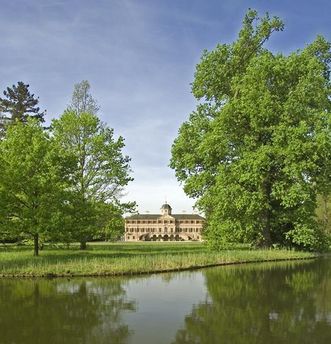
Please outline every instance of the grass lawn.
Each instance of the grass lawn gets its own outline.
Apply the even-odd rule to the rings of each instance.
[[[69,248],[46,246],[40,253],[40,257],[33,257],[33,247],[9,245],[0,246],[0,277],[76,276],[93,276],[116,275],[147,273],[188,269],[206,266],[239,263],[254,261],[263,261],[313,258],[314,254],[306,252],[279,250],[251,250],[244,246],[218,252],[210,252],[203,243],[181,242],[169,243],[165,242],[149,243],[115,243],[89,244],[87,251],[80,251],[77,245],[73,245]]]

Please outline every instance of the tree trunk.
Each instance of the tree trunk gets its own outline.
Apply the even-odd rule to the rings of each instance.
[[[270,225],[271,219],[271,213],[270,209],[271,199],[271,183],[267,179],[264,184],[264,192],[266,205],[266,209],[264,210],[263,219],[263,229],[262,233],[263,239],[262,246],[265,247],[271,247],[272,242],[271,237],[271,223]]]
[[[80,250],[86,250],[87,246],[87,245],[86,241],[81,241],[80,244]]]
[[[36,234],[34,236],[34,256],[39,256],[39,236],[40,235]]]
[[[322,196],[323,200],[323,215],[322,213],[323,218],[323,222],[324,230],[327,231],[328,231],[329,223],[329,208],[328,210],[329,202],[329,195],[327,194],[325,194]]]
[[[270,221],[270,219],[268,215],[266,215],[267,217],[264,225],[263,234],[262,232],[263,238],[263,246],[268,248],[271,247],[272,242],[271,239]]]

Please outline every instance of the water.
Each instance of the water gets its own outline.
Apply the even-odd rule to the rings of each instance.
[[[0,343],[48,344],[57,343],[126,343],[145,344],[178,343],[227,343],[231,344],[244,343],[301,343],[331,343],[331,258],[311,261],[284,263],[253,264],[213,268],[192,272],[173,273],[131,278],[100,278],[37,280],[26,280],[0,279]]]

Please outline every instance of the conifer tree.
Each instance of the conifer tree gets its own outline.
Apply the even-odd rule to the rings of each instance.
[[[34,118],[40,122],[44,122],[45,111],[41,112],[39,107],[37,106],[39,102],[39,97],[36,98],[35,95],[30,93],[29,89],[29,85],[19,81],[16,85],[12,85],[12,87],[7,87],[3,93],[4,97],[0,99],[0,111],[1,115],[0,120],[0,130],[5,131],[8,125],[17,121],[25,123],[27,122],[28,118]]]

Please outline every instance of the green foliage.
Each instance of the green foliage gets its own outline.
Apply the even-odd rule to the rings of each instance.
[[[108,211],[110,207],[118,207],[122,209],[131,204],[121,204],[120,199],[123,188],[132,179],[129,175],[130,170],[129,163],[130,159],[121,153],[124,146],[124,141],[122,137],[115,139],[112,130],[102,123],[96,115],[89,113],[80,113],[76,111],[66,111],[59,119],[52,122],[52,129],[54,140],[61,149],[71,156],[75,163],[70,173],[71,186],[69,190],[67,221],[66,228],[66,234],[70,239],[80,241],[83,249],[87,241],[92,239],[109,223],[111,212],[106,215],[104,210]]]
[[[230,242],[248,242],[266,246],[278,244],[310,249],[324,249],[328,243],[315,218],[316,196],[331,181],[330,90],[329,74],[330,44],[320,37],[304,49],[286,56],[272,53],[264,48],[263,44],[270,36],[272,32],[282,30],[284,26],[279,19],[266,17],[259,19],[256,12],[250,10],[245,17],[238,39],[231,45],[219,45],[211,52],[204,52],[201,61],[197,67],[192,88],[193,93],[201,102],[181,128],[172,148],[171,167],[175,169],[177,179],[184,184],[184,190],[189,196],[197,198],[197,205],[207,216],[206,238],[212,247],[219,248]]]
[[[114,138],[113,130],[104,125],[95,114],[98,110],[96,102],[89,93],[90,86],[87,80],[75,85],[72,102],[68,110],[57,120],[53,120],[50,138],[39,124],[43,119],[36,106],[38,102],[28,91],[28,85],[20,83],[4,93],[10,100],[0,99],[3,111],[12,112],[10,121],[15,120],[15,126],[9,126],[7,135],[1,143],[0,166],[3,172],[0,178],[0,239],[4,242],[10,241],[16,238],[34,240],[35,255],[37,255],[41,241],[69,243],[75,241],[80,241],[83,249],[87,241],[96,238],[111,240],[120,238],[124,229],[123,213],[134,209],[134,203],[120,203],[123,188],[131,179],[129,175],[130,170],[129,163],[130,159],[121,153],[125,143],[122,137]],[[36,117],[33,122],[30,117]],[[94,113],[88,113],[83,111],[90,111]]]
[[[12,236],[25,236],[35,240],[35,255],[38,255],[39,237],[44,236],[57,228],[57,220],[60,216],[61,209],[63,205],[64,193],[66,186],[65,172],[62,167],[63,161],[58,157],[63,156],[52,142],[36,120],[28,120],[26,124],[19,122],[8,128],[6,138],[0,142],[0,168],[1,172],[0,181],[0,226],[4,232]]]
[[[99,218],[100,226],[95,238],[99,240],[110,241],[117,241],[121,239],[124,235],[125,226],[124,219],[124,212],[130,212],[135,208],[133,203],[122,204],[118,204],[100,203],[99,206]]]

